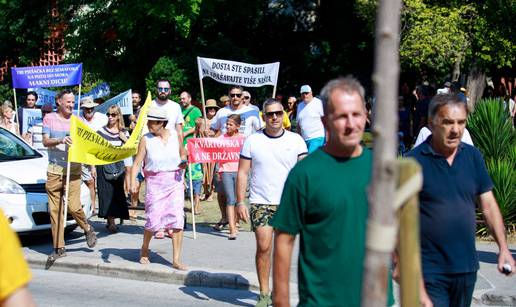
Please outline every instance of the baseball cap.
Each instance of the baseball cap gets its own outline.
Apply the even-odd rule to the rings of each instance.
[[[310,86],[308,85],[303,85],[302,87],[301,85],[300,93],[303,93],[312,92],[312,90]]]

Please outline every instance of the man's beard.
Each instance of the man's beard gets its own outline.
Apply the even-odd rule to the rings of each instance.
[[[160,100],[164,101],[168,100],[168,99],[170,95],[170,94],[163,93],[159,93],[158,98]]]

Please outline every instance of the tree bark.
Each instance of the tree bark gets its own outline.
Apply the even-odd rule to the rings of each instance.
[[[459,55],[456,60],[454,64],[454,66],[452,74],[452,79],[450,79],[454,82],[459,80],[460,74],[460,66],[462,57],[463,56]]]
[[[392,230],[395,224],[395,217],[393,207],[396,179],[397,127],[398,116],[397,109],[398,84],[399,76],[399,41],[401,0],[380,0],[377,13],[377,20],[375,37],[375,64],[373,76],[374,89],[377,101],[374,106],[374,120],[373,124],[374,142],[373,147],[374,151],[372,181],[369,187],[369,211],[363,284],[362,285],[362,306],[386,306],[389,267],[394,244],[382,244],[384,240],[394,242],[395,232],[388,238],[377,239],[378,229],[382,234],[386,230]]]
[[[468,102],[468,110],[473,111],[475,106],[482,97],[483,92],[486,86],[486,75],[484,71],[483,71],[475,62],[469,72],[467,85],[469,101]]]

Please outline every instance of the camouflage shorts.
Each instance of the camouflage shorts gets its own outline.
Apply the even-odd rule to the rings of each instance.
[[[269,223],[270,219],[274,216],[278,206],[277,205],[259,204],[254,204],[254,203],[250,205],[250,214],[252,230],[255,231],[259,227],[266,226],[270,226]]]

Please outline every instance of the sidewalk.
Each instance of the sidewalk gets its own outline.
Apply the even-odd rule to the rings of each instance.
[[[98,242],[94,249],[87,248],[82,232],[78,230],[67,236],[67,256],[56,261],[50,270],[70,272],[131,279],[198,286],[258,290],[258,281],[256,276],[254,259],[255,247],[254,233],[246,231],[241,231],[236,241],[227,240],[227,231],[220,232],[212,230],[207,224],[197,225],[197,237],[194,241],[191,224],[185,233],[183,244],[182,261],[190,269],[185,272],[176,270],[171,267],[172,255],[171,239],[167,238],[161,240],[153,239],[150,245],[150,265],[139,265],[139,253],[142,242],[144,220],[139,218],[137,222],[128,222],[120,226],[120,233],[110,234],[104,227],[104,222],[95,218],[91,220],[98,234]],[[509,306],[516,306],[516,277],[507,278],[496,271],[496,245],[492,243],[478,243],[477,248],[479,252],[480,268],[474,294],[474,304],[483,304]],[[24,253],[31,267],[35,269],[44,269],[47,257],[52,249],[50,236],[43,236],[36,241],[24,245]],[[291,295],[297,298],[297,243],[291,267]],[[516,254],[516,246],[511,246],[511,251]]]

